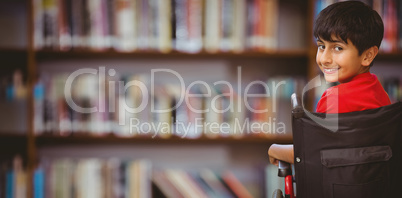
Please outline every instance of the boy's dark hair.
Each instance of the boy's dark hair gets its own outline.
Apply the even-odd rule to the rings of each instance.
[[[314,37],[329,41],[333,41],[331,36],[333,35],[347,43],[348,38],[356,47],[360,55],[366,50],[374,46],[380,47],[384,32],[384,26],[381,18],[377,12],[367,5],[359,1],[346,1],[344,2],[340,2],[330,5],[321,11],[315,22],[313,30]]]

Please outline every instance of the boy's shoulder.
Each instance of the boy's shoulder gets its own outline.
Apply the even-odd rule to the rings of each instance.
[[[376,75],[369,72],[367,72],[354,76],[350,81],[346,83],[342,83],[336,86],[335,86],[331,88],[336,88],[338,89],[340,94],[350,94],[354,93],[359,90],[369,90],[373,88],[375,89],[377,84],[381,85],[378,80],[377,76]]]
[[[334,86],[327,89],[322,96],[317,106],[317,112],[334,113],[342,113],[362,110],[376,108],[390,104],[389,98],[378,79],[374,74],[368,72],[366,73],[360,74],[354,77],[351,81]]]
[[[349,82],[336,85],[329,88],[324,92],[323,96],[335,95],[338,96],[344,96],[350,94],[355,94],[357,90],[358,91],[365,90],[372,88],[377,88],[374,86],[378,83],[378,79],[375,75],[368,72],[365,73],[361,74],[360,74],[352,78]]]

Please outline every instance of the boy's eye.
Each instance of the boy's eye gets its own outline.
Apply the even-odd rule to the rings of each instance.
[[[344,48],[338,46],[334,48],[336,52],[337,51],[342,51],[343,49]]]
[[[325,46],[323,45],[318,45],[318,49],[320,50],[324,50],[325,48]]]

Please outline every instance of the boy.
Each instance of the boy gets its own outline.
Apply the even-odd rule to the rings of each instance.
[[[333,4],[322,10],[315,21],[313,33],[317,41],[318,51],[317,49],[316,61],[320,69],[324,74],[325,80],[329,82],[339,82],[340,84],[326,90],[323,94],[317,106],[317,112],[324,113],[343,113],[376,108],[391,104],[390,99],[375,75],[369,72],[372,62],[378,53],[379,47],[383,37],[384,27],[380,15],[370,7],[359,1],[346,1]],[[281,145],[273,144],[268,151],[269,158],[271,163],[277,165],[279,160],[294,163],[293,145]]]

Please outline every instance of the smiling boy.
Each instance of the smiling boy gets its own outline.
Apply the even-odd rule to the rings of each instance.
[[[383,36],[384,28],[381,18],[372,8],[359,1],[346,1],[333,4],[322,10],[315,21],[313,33],[316,39],[318,48],[316,58],[316,62],[323,73],[326,81],[331,82],[339,82],[340,84],[326,90],[318,103],[316,111],[322,113],[344,113],[376,108],[391,104],[387,94],[375,75],[369,72],[370,68],[373,64],[374,59],[378,53]],[[271,163],[277,165],[278,160],[294,163],[293,145],[281,145],[273,144],[268,151],[269,158]]]

